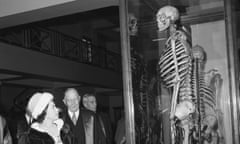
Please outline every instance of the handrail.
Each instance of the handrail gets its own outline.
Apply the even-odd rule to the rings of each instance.
[[[97,46],[86,40],[80,40],[75,38],[55,31],[40,27],[32,26],[27,27],[26,25],[21,27],[9,28],[0,30],[0,42],[2,42],[18,46],[24,48],[41,52],[47,54],[63,58],[70,60],[95,66],[106,69],[112,70],[117,72],[121,72],[121,55],[107,50],[104,48]]]

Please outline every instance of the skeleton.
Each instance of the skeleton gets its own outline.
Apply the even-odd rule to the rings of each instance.
[[[184,81],[186,76],[189,72],[191,65],[190,48],[188,44],[186,42],[186,37],[182,31],[180,31],[176,30],[175,21],[180,17],[176,8],[169,6],[167,6],[160,9],[157,14],[157,19],[159,31],[166,30],[169,26],[170,30],[170,36],[168,40],[166,42],[166,47],[163,51],[163,53],[159,61],[159,70],[160,76],[163,80],[168,88],[174,87],[173,88],[173,93],[171,107],[170,118],[173,119],[175,113],[175,109],[177,100],[178,91],[180,86]]]
[[[217,106],[216,101],[216,97],[220,94],[216,91],[220,89],[220,83],[218,83],[218,82],[220,78],[220,74],[215,69],[211,70],[207,73],[204,73],[205,58],[205,54],[204,49],[200,46],[196,45],[192,50],[194,59],[193,62],[194,68],[193,77],[195,78],[194,83],[194,89],[197,93],[196,94],[197,98],[195,102],[198,108],[198,123],[195,124],[199,127],[198,132],[197,130],[198,136],[195,138],[199,140],[199,143],[210,144],[217,144],[219,140],[218,125]]]
[[[149,98],[147,92],[148,80],[147,76],[146,65],[142,55],[133,48],[131,50],[131,64],[132,76],[132,80],[134,104],[135,113],[136,137],[136,143],[149,143],[150,138],[150,134],[148,130],[148,111],[149,103],[148,105]]]
[[[179,135],[179,127],[184,130],[183,138],[180,143],[188,144],[189,143],[200,143],[208,141],[211,141],[211,143],[217,143],[217,139],[218,135],[215,128],[217,124],[217,118],[215,110],[216,106],[216,95],[214,95],[214,89],[208,84],[212,77],[207,80],[205,78],[204,67],[205,57],[203,48],[199,46],[195,46],[192,50],[187,42],[185,34],[182,31],[176,30],[175,22],[179,16],[178,12],[176,8],[169,6],[167,6],[160,9],[157,14],[157,20],[159,32],[168,28],[170,29],[170,36],[166,42],[166,46],[160,58],[158,67],[160,76],[167,88],[170,88],[173,92],[171,100],[171,108],[170,115],[171,125],[172,143],[175,144],[175,140],[177,136],[177,132]],[[217,138],[214,140],[209,140],[209,136]]]
[[[166,42],[166,48],[164,49],[159,61],[159,72],[160,76],[165,83],[168,88],[172,88],[173,90],[170,115],[171,123],[172,139],[172,143],[175,144],[175,117],[180,120],[186,119],[189,115],[195,111],[195,108],[191,98],[191,91],[186,95],[182,97],[181,102],[177,106],[179,92],[179,89],[184,86],[188,86],[191,84],[186,84],[186,77],[191,77],[191,56],[190,47],[187,42],[185,34],[181,31],[177,30],[176,29],[175,21],[179,19],[179,14],[177,9],[171,6],[165,6],[159,10],[156,16],[157,18],[158,27],[159,31],[167,30],[165,29],[170,28],[170,36]],[[188,136],[188,129],[186,126],[185,131],[185,135]],[[184,140],[187,144],[187,136]],[[178,110],[176,112],[176,105]],[[188,90],[189,89],[185,89],[184,91]],[[191,81],[187,81],[188,83]]]

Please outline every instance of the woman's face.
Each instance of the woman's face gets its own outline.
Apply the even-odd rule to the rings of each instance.
[[[90,96],[86,98],[85,97],[85,102],[83,99],[83,105],[88,109],[92,111],[96,112],[97,106],[97,104],[95,96]]]
[[[53,120],[55,120],[59,118],[59,111],[57,107],[56,107],[54,102],[52,100],[48,105],[48,107],[46,113],[46,118]]]

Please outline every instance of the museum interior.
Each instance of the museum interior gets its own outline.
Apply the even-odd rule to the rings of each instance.
[[[236,0],[229,1],[225,0],[59,0],[55,1],[47,0],[43,1],[31,0],[14,1],[0,0],[0,114],[6,117],[12,128],[15,120],[24,112],[28,100],[36,91],[48,91],[52,93],[57,106],[64,110],[64,93],[67,88],[76,88],[81,96],[87,93],[96,94],[98,110],[106,113],[110,120],[114,136],[118,122],[123,116],[125,118],[126,138],[126,143],[133,144],[204,144],[240,144],[239,136],[240,128],[238,121],[240,112],[239,102],[239,91],[240,19],[240,2]]]

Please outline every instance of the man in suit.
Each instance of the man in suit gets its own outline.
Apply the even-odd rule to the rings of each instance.
[[[110,120],[106,113],[105,113],[98,111],[97,110],[97,103],[96,96],[93,94],[88,93],[84,95],[83,98],[82,103],[83,101],[83,106],[87,109],[94,112],[96,115],[96,116],[100,123],[101,129],[107,142],[107,144],[112,144],[113,140],[112,129]]]
[[[98,120],[96,118],[94,113],[88,110],[80,109],[80,105],[81,97],[76,89],[72,88],[68,88],[65,92],[63,101],[67,108],[65,112],[65,114],[63,114],[63,118],[65,125],[69,125],[71,133],[72,133],[75,138],[75,140],[74,144],[106,144],[105,138],[104,140],[103,138],[103,134],[100,128],[100,124]]]

